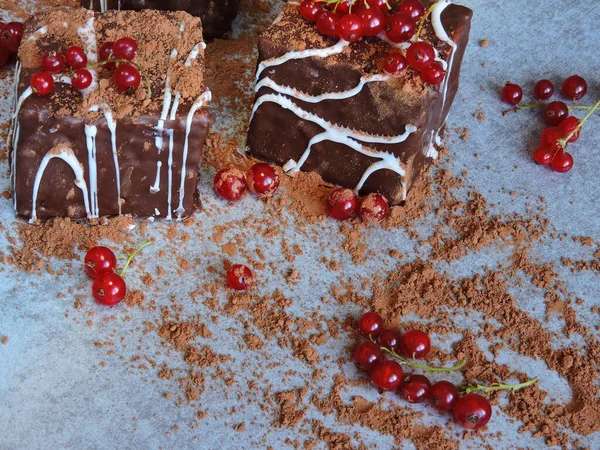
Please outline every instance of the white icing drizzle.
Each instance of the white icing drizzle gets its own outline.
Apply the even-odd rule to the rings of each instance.
[[[441,21],[441,13],[451,4],[451,0],[438,0],[433,9],[431,15],[431,23],[437,38],[446,43],[451,47],[451,50],[449,59],[444,70],[448,70],[444,79],[442,87],[442,109],[445,107],[447,95],[447,91],[450,77],[450,71],[452,70],[453,62],[457,47],[457,44],[450,39]]]
[[[169,136],[169,152],[167,164],[168,166],[168,181],[167,204],[167,212],[166,219],[171,221],[172,217],[171,207],[172,193],[172,176],[173,154],[173,143],[174,145],[173,137],[173,130],[164,130]]]
[[[26,39],[29,41],[31,41],[36,40],[43,36],[47,33],[48,29],[48,27],[47,26],[43,26],[38,29],[31,35]]]
[[[99,217],[98,195],[97,174],[96,145],[97,126],[85,124],[86,143],[88,154],[89,188],[91,217],[95,218]]]
[[[161,161],[157,161],[157,167],[155,179],[154,184],[150,187],[149,192],[152,193],[156,193],[160,191],[160,178],[161,174],[160,171],[162,166],[162,162]]]
[[[155,208],[154,210],[154,214],[157,216],[161,215],[160,214],[160,211],[157,209],[159,208]],[[150,219],[154,219],[153,217]]]
[[[34,223],[37,218],[37,201],[38,193],[42,178],[48,163],[54,158],[59,158],[68,164],[71,168],[75,176],[74,184],[81,190],[83,194],[85,211],[89,216],[90,212],[88,198],[88,192],[86,183],[84,177],[83,169],[72,149],[64,144],[54,150],[49,151],[43,158],[37,171],[34,183],[32,198],[32,210],[30,223]]]

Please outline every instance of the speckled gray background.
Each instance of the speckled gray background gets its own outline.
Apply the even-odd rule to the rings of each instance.
[[[206,388],[198,405],[177,407],[162,394],[178,390],[176,382],[157,379],[155,369],[141,371],[130,358],[145,354],[174,368],[181,366],[181,355],[164,351],[156,333],[144,333],[144,321],[157,321],[160,312],[122,306],[111,310],[96,305],[89,296],[89,280],[74,262],[50,261],[54,269],[74,267],[73,274],[56,278],[45,272],[30,275],[0,264],[0,333],[11,339],[0,347],[0,449],[247,448],[286,448],[285,439],[298,437],[298,430],[271,426],[277,415],[259,409],[260,393],[246,390],[246,382],[269,363],[280,363],[257,382],[274,393],[304,386],[302,375],[313,371],[271,340],[262,351],[242,353],[242,334],[225,330],[241,328],[241,321],[223,314],[218,324],[207,323],[214,337],[199,340],[221,354],[233,355],[229,369],[236,372],[236,384],[226,388],[220,379],[207,376]],[[557,231],[600,238],[600,195],[598,171],[600,164],[600,116],[594,117],[573,150],[576,167],[565,176],[531,164],[530,155],[544,126],[537,111],[525,111],[504,117],[497,92],[505,80],[522,82],[528,94],[535,80],[546,76],[557,83],[576,71],[590,82],[587,105],[600,96],[598,45],[600,14],[597,1],[464,0],[475,12],[472,33],[462,72],[462,85],[448,122],[450,127],[468,127],[472,131],[466,143],[451,132],[445,140],[452,150],[453,163],[443,163],[456,173],[468,170],[467,182],[485,194],[497,211],[523,211],[525,201],[538,194],[547,197],[547,213]],[[280,270],[261,272],[259,292],[267,295],[279,287],[293,302],[287,313],[297,318],[318,310],[326,316],[359,315],[359,307],[321,302],[340,275],[320,264],[323,253],[341,260],[348,278],[389,270],[393,263],[386,253],[356,268],[340,249],[342,239],[336,223],[328,221],[303,229],[321,236],[318,244],[292,228],[266,242],[243,230],[225,232],[223,243],[243,238],[246,249],[261,248]],[[175,295],[188,316],[211,314],[204,305],[187,303],[190,291],[221,276],[205,269],[222,265],[221,245],[211,239],[214,224],[235,222],[262,213],[263,204],[248,196],[236,207],[227,207],[213,196],[208,181],[214,173],[211,168],[200,187],[206,210],[197,216],[202,225],[186,231],[193,236],[184,248],[173,248],[165,237],[167,224],[156,224],[149,229],[158,243],[144,251],[145,270],[154,274],[158,252],[164,247],[167,255],[160,263],[172,277],[170,286],[144,287],[135,271],[128,276],[130,289],[144,289],[157,306],[169,305]],[[600,284],[593,272],[571,273],[558,263],[561,256],[590,260],[595,249],[572,242],[546,239],[531,252],[539,262],[555,262],[568,290],[586,301],[573,307],[592,329],[600,324],[599,314],[590,314],[590,307],[600,304]],[[566,404],[572,396],[567,382],[539,361],[506,352],[497,361],[543,379],[540,386],[554,399]],[[516,433],[520,423],[495,409],[495,415],[484,435],[502,432],[501,440],[487,439],[495,449],[544,448],[544,439]],[[393,448],[393,438],[364,428],[337,423],[333,416],[324,416],[306,401],[307,417],[318,419],[331,429],[352,435],[356,431],[370,448]],[[489,248],[451,264],[437,263],[440,270],[459,276],[496,264],[507,255]],[[374,250],[397,248],[411,260],[415,246],[404,230],[384,231],[375,227],[366,245]],[[323,360],[318,366],[331,376],[340,370],[331,362],[347,355],[348,336],[342,335],[317,348]],[[539,320],[544,321],[543,291],[527,285],[511,289],[521,307]],[[280,244],[284,239],[304,249],[293,265],[281,255]],[[9,231],[15,221],[10,200],[0,199],[0,220]],[[454,312],[461,327],[479,330],[483,322],[479,316]],[[177,255],[198,258],[202,263],[178,276]],[[346,394],[377,400],[376,390],[358,386]],[[296,286],[288,285],[281,279],[294,266],[302,273]],[[420,405],[424,424],[442,423],[444,419]],[[230,111],[217,112],[216,129],[230,127]],[[0,192],[9,188],[6,160],[0,163]],[[583,445],[600,449],[600,433],[582,438]],[[107,356],[107,349],[92,345],[97,341],[113,341],[115,354]],[[0,99],[2,122],[7,120],[11,99]],[[460,330],[436,344],[450,351],[451,340],[460,338]],[[583,341],[577,335],[555,341],[557,347]],[[479,448],[482,442],[476,438],[463,442],[465,448]],[[73,309],[74,297],[84,294],[83,309]],[[550,330],[560,329],[562,319],[543,323]],[[193,420],[198,408],[209,415],[202,422]],[[247,430],[235,433],[232,427],[245,422]],[[490,40],[488,49],[478,46],[480,38]],[[0,251],[6,251],[8,241],[0,236]],[[484,122],[472,117],[478,111],[485,113]],[[512,198],[506,190],[516,190],[520,195]],[[283,376],[291,368],[297,375]],[[217,301],[226,302],[223,291]],[[349,363],[344,370],[355,371]],[[321,386],[329,390],[329,380]],[[453,428],[459,438],[460,427]]]

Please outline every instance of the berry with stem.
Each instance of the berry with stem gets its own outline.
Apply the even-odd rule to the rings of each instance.
[[[570,153],[559,150],[554,156],[550,164],[551,169],[556,172],[565,173],[571,170],[573,166],[574,162],[572,155]]]
[[[431,384],[428,378],[422,375],[409,374],[404,376],[403,382],[399,390],[400,396],[410,403],[421,403],[426,400],[430,390]]]
[[[403,0],[398,7],[398,11],[402,12],[406,14],[412,18],[417,23],[425,14],[425,8],[419,0]]]
[[[72,78],[72,86],[79,90],[83,90],[89,87],[92,83],[93,79],[92,75],[90,71],[86,69],[78,69],[74,71],[74,75]]]
[[[396,361],[384,360],[379,362],[378,362],[373,366],[371,374],[371,381],[376,386],[387,391],[394,391],[399,388],[402,383],[403,373],[401,366]]]
[[[537,164],[546,166],[550,164],[552,160],[553,156],[553,151],[549,148],[545,146],[540,146],[533,152],[533,158]]]
[[[561,139],[565,138],[561,128],[555,126],[546,128],[542,133],[540,137],[540,145],[546,147],[554,151],[564,148],[564,145],[561,144]]]
[[[404,55],[399,51],[395,50],[390,52],[382,61],[382,69],[388,73],[394,74],[403,72],[407,67],[407,61]]]
[[[376,312],[371,311],[365,313],[359,318],[358,325],[358,329],[360,333],[367,337],[377,337],[383,330],[383,318]]]
[[[541,100],[546,100],[552,97],[554,93],[554,85],[550,80],[546,79],[542,79],[537,81],[534,87],[534,98]]]
[[[563,102],[559,101],[555,101],[548,104],[545,109],[544,114],[544,118],[547,123],[555,126],[560,124],[568,115],[568,109],[567,105]]]
[[[352,8],[354,0],[342,0],[336,2],[333,11],[343,16],[344,15],[349,14]]]
[[[137,50],[138,46],[137,42],[133,39],[129,37],[124,37],[114,42],[112,49],[112,53],[114,58],[119,59],[130,60],[130,61],[134,59],[136,50]]]
[[[565,97],[571,100],[578,100],[584,97],[587,92],[588,87],[586,80],[582,77],[578,75],[573,75],[564,80],[562,87],[562,92]]]
[[[433,62],[431,65],[421,70],[420,74],[424,82],[431,85],[437,85],[441,84],[444,79],[445,73],[442,64],[438,62]]]
[[[127,290],[125,280],[120,276],[112,271],[98,276],[94,281],[92,285],[92,293],[97,302],[103,305],[112,307],[120,303],[125,298]]]
[[[413,37],[416,31],[416,24],[410,16],[402,12],[397,12],[390,15],[387,20],[386,31],[387,36],[392,42],[397,43],[407,42]]]
[[[376,36],[380,33],[384,31],[386,24],[386,18],[384,13],[380,9],[374,8],[360,8],[356,14],[360,17],[362,24],[363,36]]]
[[[416,42],[411,44],[407,51],[406,56],[409,66],[415,69],[420,71],[424,69],[433,64],[435,57],[435,53],[434,49],[431,44],[424,42]]]
[[[324,10],[321,4],[312,0],[303,0],[300,5],[300,13],[304,19],[312,23],[316,22],[319,16]]]
[[[364,342],[357,347],[354,353],[354,358],[355,362],[359,365],[359,367],[368,372],[372,369],[375,364],[383,360],[383,354],[378,346],[370,342]]]
[[[46,72],[38,72],[32,76],[30,81],[30,85],[34,93],[40,96],[44,96],[48,95],[53,91],[54,87],[54,78],[50,73]]]
[[[582,119],[577,127],[563,139],[560,141],[560,145],[565,148],[567,144],[579,131],[585,122],[597,111],[600,106],[600,99],[590,110],[586,116]]]
[[[226,275],[228,285],[233,289],[239,291],[247,290],[253,285],[254,279],[252,272],[246,265],[237,264],[230,267]]]
[[[565,136],[567,136],[574,133],[570,139],[568,139],[568,142],[571,143],[575,142],[579,139],[581,130],[579,126],[580,122],[578,118],[574,116],[569,116],[559,124],[559,127],[562,131]]]
[[[325,11],[320,14],[316,22],[318,31],[325,36],[329,36],[333,37],[338,35],[338,30],[337,25],[341,17],[340,15],[331,11]]]
[[[367,223],[379,223],[388,217],[390,208],[387,199],[382,195],[378,193],[371,193],[362,199],[359,209],[359,216],[361,220]]]
[[[107,273],[113,272],[117,264],[117,260],[115,254],[108,248],[104,246],[96,246],[87,251],[84,260],[84,266],[87,273],[91,278],[95,278],[100,275]]]
[[[441,412],[447,412],[454,409],[460,395],[458,387],[449,381],[443,380],[432,385],[429,391],[428,399],[432,407]]]
[[[250,167],[246,175],[246,180],[248,189],[259,197],[264,198],[272,196],[278,189],[280,182],[279,176],[273,166],[265,163],[256,163]]]
[[[407,358],[422,359],[429,353],[431,345],[430,340],[428,335],[422,331],[414,329],[415,330],[410,330],[403,335],[400,344],[400,353]]]
[[[339,37],[349,42],[355,42],[361,39],[363,35],[363,27],[361,18],[356,14],[346,14],[339,19],[337,23],[337,30]]]
[[[454,412],[456,421],[468,430],[476,430],[485,426],[489,421],[492,415],[492,410],[490,402],[484,397],[478,394],[470,393],[460,398],[456,403]]]
[[[117,68],[114,73],[113,78],[115,85],[118,89],[122,91],[135,90],[140,84],[141,80],[141,76],[139,70],[134,66],[130,64],[120,64]]]
[[[9,22],[3,26],[0,32],[0,45],[4,48],[10,53],[17,54],[23,36],[24,24],[19,22]]]
[[[86,67],[88,61],[87,56],[82,48],[78,46],[73,46],[68,48],[65,52],[66,63],[73,69],[80,69]]]
[[[52,74],[56,74],[61,73],[64,69],[66,65],[66,61],[65,57],[61,54],[56,52],[51,52],[43,55],[41,63],[42,69],[47,72]]]
[[[383,347],[389,350],[396,351],[400,343],[402,336],[400,333],[394,330],[386,329],[380,332],[376,340],[379,347],[376,348]]]
[[[388,0],[364,0],[364,2],[365,8],[370,9],[370,8],[377,9],[385,13],[387,13],[391,8],[389,4],[388,5]]]
[[[240,170],[233,168],[226,168],[217,172],[214,181],[214,188],[216,193],[222,198],[230,202],[239,200],[245,193],[247,187],[245,174]]]
[[[103,62],[108,60],[113,59],[113,52],[114,42],[105,42],[98,48],[98,55],[99,61]],[[112,70],[116,67],[116,63],[110,62],[105,64],[105,67]]]
[[[506,83],[501,92],[501,97],[503,101],[511,105],[516,106],[522,100],[523,94],[523,90],[519,85],[511,83]]]
[[[326,209],[329,216],[340,221],[344,221],[351,218],[356,214],[358,207],[358,199],[352,190],[344,188],[333,189],[326,202]]]

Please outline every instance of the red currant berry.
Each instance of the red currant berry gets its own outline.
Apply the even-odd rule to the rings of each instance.
[[[214,188],[217,194],[224,199],[230,201],[237,201],[243,196],[246,191],[246,178],[243,172],[234,168],[227,168],[219,171],[216,175],[214,181]]]
[[[10,56],[10,52],[6,49],[4,47],[0,46],[0,68],[4,67],[8,61]]]
[[[358,200],[354,192],[349,189],[339,188],[331,192],[326,202],[326,209],[329,216],[337,220],[342,221],[346,220],[352,217],[356,214],[358,207]]]
[[[428,378],[422,375],[413,375],[409,374],[404,377],[403,382],[399,390],[400,396],[407,401],[411,403],[423,403],[427,398],[431,384]]]
[[[407,67],[407,61],[405,57],[401,52],[397,51],[391,51],[382,61],[382,68],[387,72],[392,74],[399,73],[403,72]]]
[[[565,137],[563,131],[558,127],[550,127],[545,129],[542,133],[540,138],[540,142],[541,146],[546,147],[554,151],[560,149],[561,145],[559,141]]]
[[[541,100],[546,100],[552,97],[554,93],[554,85],[549,79],[543,79],[538,81],[535,85],[534,90],[534,98]]]
[[[46,72],[38,72],[32,76],[30,83],[33,92],[40,96],[44,96],[49,95],[53,91],[54,85],[54,81],[53,77],[50,73]]]
[[[356,348],[354,354],[354,358],[356,362],[362,369],[366,371],[370,371],[375,364],[383,360],[383,354],[379,347],[371,342],[364,342]]]
[[[333,11],[343,16],[349,13],[351,8],[353,5],[354,0],[343,0],[333,6]]]
[[[325,11],[321,14],[320,14],[317,20],[317,28],[320,33],[326,36],[338,36],[337,24],[341,16],[339,14],[329,11]]]
[[[102,246],[97,246],[89,249],[84,258],[84,263],[86,271],[91,278],[95,278],[100,275],[113,272],[117,264],[117,260],[115,254],[109,248]]]
[[[403,371],[400,365],[395,361],[384,360],[374,364],[371,374],[371,381],[376,386],[387,391],[393,391],[399,388],[402,383]]]
[[[402,335],[398,332],[394,330],[384,329],[379,334],[377,337],[377,342],[379,346],[387,348],[389,350],[395,351],[399,346]]]
[[[387,37],[394,43],[399,43],[406,42],[412,38],[416,31],[417,26],[413,19],[408,15],[402,12],[396,12],[388,17],[386,28]]]
[[[17,53],[23,36],[23,31],[24,27],[23,23],[17,22],[9,22],[3,26],[0,35],[0,45],[6,49],[10,53]]]
[[[428,335],[422,331],[414,329],[407,332],[403,335],[400,344],[400,348],[402,355],[408,358],[413,358],[420,359],[425,357],[429,353],[431,345]]]
[[[434,384],[430,387],[428,396],[430,404],[437,410],[441,412],[445,412],[453,410],[459,398],[459,390],[453,383],[443,380],[445,381],[440,381]]]
[[[92,293],[97,302],[106,306],[114,306],[121,302],[125,298],[127,290],[126,288],[126,284],[122,277],[112,271],[98,276],[94,281],[92,285]]]
[[[357,11],[357,14],[360,18],[362,23],[363,29],[363,36],[376,36],[380,33],[384,31],[386,25],[386,21],[385,14],[381,10],[374,8],[362,8]]]
[[[409,66],[415,69],[420,71],[433,64],[435,57],[435,52],[433,47],[429,43],[423,42],[415,42],[408,48],[406,56]]]
[[[507,83],[504,87],[501,92],[501,97],[503,101],[509,104],[514,106],[518,104],[522,100],[523,94],[523,90],[519,85],[511,83]]]
[[[113,77],[114,82],[117,88],[123,91],[126,91],[130,89],[136,89],[139,85],[141,81],[140,71],[135,66],[128,64],[120,64],[115,71]]]
[[[419,0],[403,0],[398,7],[398,11],[402,12],[408,15],[417,23],[426,12],[424,7]]]
[[[87,57],[84,51],[81,47],[76,46],[72,46],[67,49],[65,53],[66,62],[72,69],[76,69],[85,68],[87,64]]]
[[[100,61],[106,61],[114,58],[113,54],[113,50],[114,42],[104,42],[99,48],[98,52],[98,56]],[[116,67],[116,63],[108,63],[103,66],[111,70]]]
[[[374,337],[378,336],[383,329],[383,319],[378,313],[374,312],[366,312],[359,318],[358,325],[359,332],[365,336],[369,336]]]
[[[137,42],[133,39],[129,37],[124,37],[114,42],[112,51],[114,58],[118,59],[133,60],[138,46]]]
[[[471,393],[460,398],[455,405],[455,418],[465,429],[474,430],[479,429],[485,426],[489,421],[492,415],[492,409],[488,400],[480,395],[479,394]]]
[[[370,9],[370,8],[377,9],[385,13],[389,11],[390,7],[388,5],[388,0],[364,0],[365,8]]]
[[[371,223],[378,223],[383,221],[389,214],[389,205],[386,198],[382,195],[377,193],[373,193],[368,195],[362,199],[359,210],[359,216],[364,222]]]
[[[561,123],[568,115],[568,109],[567,105],[563,102],[559,101],[555,101],[548,104],[545,109],[544,114],[544,118],[547,123],[555,126]]]
[[[533,152],[533,157],[536,163],[540,165],[548,165],[551,163],[553,152],[550,148],[544,146],[540,146]]]
[[[246,175],[247,188],[259,197],[269,197],[273,195],[278,188],[280,183],[280,179],[275,169],[271,165],[264,163],[256,163],[250,167]]]
[[[53,74],[57,74],[63,71],[65,67],[66,63],[65,57],[61,54],[54,52],[50,52],[42,57],[41,65],[43,70],[49,73]]]
[[[78,69],[74,71],[74,76],[72,79],[72,86],[79,90],[83,90],[89,87],[92,83],[93,79],[92,75],[90,71],[86,69]]]
[[[570,153],[566,152],[559,151],[554,157],[551,162],[550,166],[552,170],[556,172],[565,173],[571,170],[573,166],[574,162],[572,155]]]
[[[431,65],[421,70],[421,77],[425,83],[432,85],[437,85],[441,84],[444,79],[445,73],[442,64],[434,61]]]
[[[361,39],[363,35],[363,27],[361,19],[358,15],[354,14],[346,14],[340,18],[337,24],[337,28],[339,36],[343,39],[349,42],[355,42]]]
[[[254,281],[253,275],[251,271],[247,266],[238,264],[232,266],[227,272],[227,280],[228,284],[232,289],[240,291],[249,289],[252,285]]]
[[[576,128],[579,126],[580,122],[578,118],[574,116],[569,116],[560,123],[559,127],[562,131],[565,137],[570,135],[573,131],[577,130],[569,140],[568,142],[572,143],[578,140],[581,132],[581,128]]]
[[[303,18],[308,21],[313,23],[316,22],[319,16],[324,10],[320,3],[315,2],[312,0],[303,0],[300,5],[300,12]]]
[[[578,75],[574,75],[567,78],[563,83],[562,88],[562,92],[565,97],[571,100],[578,100],[582,98],[586,95],[587,91],[587,84],[586,80],[582,77]]]

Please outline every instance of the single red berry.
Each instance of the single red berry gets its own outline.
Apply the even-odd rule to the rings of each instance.
[[[234,168],[224,168],[217,173],[214,180],[214,188],[217,194],[224,199],[230,201],[237,201],[243,196],[246,191],[246,178],[243,172]]]
[[[81,47],[77,46],[72,46],[67,49],[65,53],[66,62],[72,69],[76,69],[85,68],[87,64],[87,57],[84,51]]]
[[[422,331],[414,329],[407,332],[403,335],[400,344],[400,350],[403,356],[410,358],[422,359],[429,353],[431,345],[428,335]]]
[[[303,0],[300,5],[300,12],[303,18],[308,21],[313,23],[317,21],[318,17],[324,10],[321,4],[313,1],[314,0]]]
[[[586,95],[587,91],[587,84],[586,80],[582,77],[578,75],[574,75],[567,78],[563,83],[562,88],[562,92],[565,97],[571,100],[578,100],[582,98]]]
[[[363,0],[365,5],[365,8],[370,9],[370,8],[377,9],[385,13],[389,11],[390,7],[388,5],[388,0]]]
[[[321,14],[320,14],[317,20],[317,28],[320,33],[326,36],[338,36],[337,24],[341,16],[339,14],[329,11],[325,11]]]
[[[411,44],[407,51],[406,56],[409,66],[415,69],[420,71],[433,64],[435,57],[435,53],[434,49],[431,44],[424,42],[416,42]]]
[[[386,18],[384,13],[380,9],[374,8],[361,8],[356,13],[360,18],[362,23],[363,31],[363,36],[376,36],[380,33],[383,32],[386,26]]]
[[[408,66],[407,61],[404,55],[399,51],[391,51],[382,61],[382,68],[387,72],[392,74],[399,73],[403,72]]]
[[[574,116],[569,116],[560,123],[559,127],[562,131],[565,137],[569,136],[573,131],[577,130],[569,140],[568,142],[572,143],[578,140],[581,132],[581,128],[576,128],[580,125],[580,120]]]
[[[388,17],[386,28],[387,37],[394,43],[399,43],[406,42],[412,38],[416,31],[417,26],[414,20],[408,15],[402,12],[396,12]]]
[[[540,137],[540,142],[541,146],[547,147],[551,150],[555,151],[561,148],[561,144],[560,141],[566,137],[563,132],[559,127],[547,127],[542,133]]]
[[[49,95],[53,91],[54,85],[54,81],[53,77],[50,73],[46,72],[38,72],[32,76],[30,81],[30,85],[34,93],[40,96],[44,96]]]
[[[479,394],[471,393],[460,398],[455,405],[455,418],[465,429],[474,430],[479,429],[485,426],[489,421],[492,415],[492,410],[491,405],[487,399]]]
[[[106,61],[110,59],[114,59],[113,50],[114,42],[105,42],[99,47],[98,52],[98,56],[100,61]],[[104,67],[113,70],[116,66],[116,64],[111,62],[104,65]]]
[[[573,166],[574,162],[572,155],[570,153],[566,152],[559,151],[554,157],[551,162],[550,166],[552,170],[556,172],[565,173],[571,170]]]
[[[411,17],[417,23],[425,13],[425,8],[419,0],[403,0],[398,7],[398,11],[405,13]]]
[[[114,306],[121,302],[125,298],[127,290],[126,288],[126,284],[122,277],[112,271],[98,276],[94,281],[92,285],[92,293],[97,302],[106,306]]]
[[[514,106],[518,104],[522,100],[523,94],[523,90],[519,85],[511,83],[507,83],[504,87],[501,92],[501,97],[503,101],[509,104]]]
[[[332,10],[337,13],[341,15],[345,15],[349,13],[351,8],[353,5],[353,0],[343,0],[339,2],[332,6]]]
[[[117,88],[123,91],[126,91],[130,89],[136,89],[139,85],[141,81],[141,76],[139,70],[135,66],[128,64],[120,64],[115,71],[113,77],[114,82]]]
[[[422,375],[406,374],[403,379],[403,382],[399,390],[400,396],[407,401],[411,403],[423,403],[427,398],[431,384],[428,378]]]
[[[568,109],[567,105],[563,102],[559,101],[555,101],[546,105],[544,113],[544,118],[547,123],[555,126],[560,124],[568,115]]]
[[[256,163],[250,167],[246,175],[247,188],[259,197],[269,197],[273,195],[278,188],[280,183],[280,178],[273,166],[265,163]]]
[[[554,85],[549,79],[543,79],[538,81],[535,85],[534,90],[534,98],[541,100],[546,100],[552,97],[554,93]]]
[[[387,199],[382,195],[378,193],[372,193],[362,199],[359,210],[359,216],[364,222],[371,223],[376,223],[381,222],[389,215],[389,205]]]
[[[430,387],[428,396],[430,404],[437,410],[441,412],[445,412],[453,410],[459,398],[459,390],[453,383],[443,380],[434,384]]]
[[[10,56],[10,52],[6,49],[4,47],[0,46],[0,68],[4,67],[8,61]]]
[[[124,37],[114,42],[112,51],[114,58],[118,59],[133,60],[135,56],[135,53],[138,47],[137,41],[129,37]]]
[[[92,75],[90,71],[86,69],[78,69],[74,71],[74,75],[72,78],[72,86],[79,90],[83,90],[89,87],[92,83],[93,79]]]
[[[17,22],[9,22],[3,26],[0,35],[0,45],[6,49],[10,53],[17,53],[23,36],[24,27],[23,23]]]
[[[340,18],[337,24],[337,28],[339,36],[343,39],[349,42],[355,42],[361,39],[363,35],[363,27],[361,19],[358,15],[354,14],[346,14]]]
[[[371,342],[364,342],[357,347],[354,353],[354,358],[356,362],[362,369],[366,371],[370,371],[375,364],[383,360],[383,354],[379,347]]]
[[[232,289],[240,291],[249,289],[252,285],[254,281],[253,275],[251,271],[248,267],[244,265],[236,264],[231,267],[227,272],[227,280],[228,284]]]
[[[533,157],[536,163],[540,165],[548,165],[551,163],[553,152],[550,148],[544,146],[540,146],[533,152]]]
[[[370,336],[374,337],[378,336],[383,329],[383,319],[378,313],[374,312],[366,312],[359,318],[358,325],[359,332],[366,336]]]
[[[107,273],[113,272],[117,264],[117,260],[115,254],[109,248],[102,246],[96,246],[87,251],[84,259],[84,263],[86,271],[91,278],[95,278],[100,275]]]
[[[326,209],[330,217],[340,221],[346,220],[352,217],[356,214],[358,207],[358,199],[354,193],[354,192],[349,189],[343,188],[333,189],[326,202]]]
[[[51,52],[43,55],[41,63],[42,69],[47,72],[53,74],[57,74],[63,71],[65,67],[66,63],[66,59],[61,53]]]
[[[383,329],[377,337],[377,342],[379,346],[384,347],[390,350],[395,351],[399,346],[402,336],[398,331],[387,329]]]
[[[384,360],[374,364],[371,374],[371,381],[376,386],[387,391],[393,391],[399,388],[402,383],[403,371],[400,365],[396,361]]]
[[[434,61],[431,65],[425,68],[420,71],[421,77],[425,83],[432,85],[437,85],[441,84],[444,79],[445,73],[442,64],[438,62]]]

